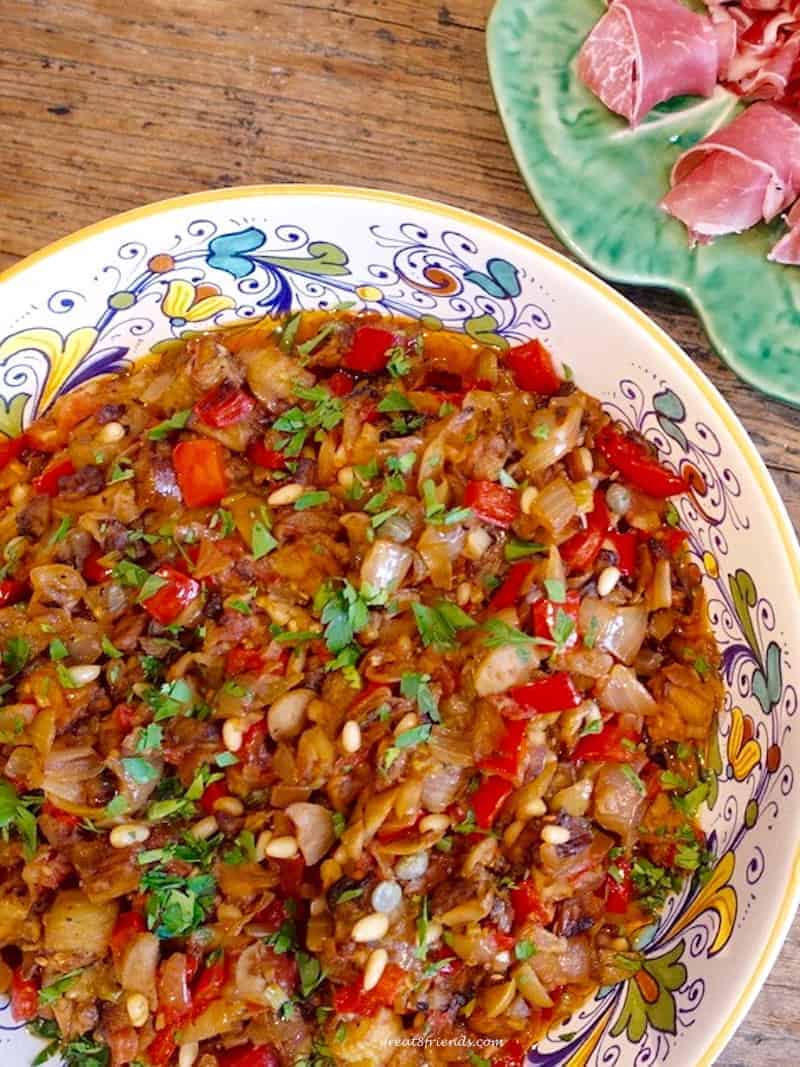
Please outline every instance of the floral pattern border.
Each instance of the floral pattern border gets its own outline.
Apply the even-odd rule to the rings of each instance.
[[[153,249],[133,241],[118,246],[114,260],[99,267],[93,281],[107,295],[102,310],[90,316],[88,294],[64,288],[51,293],[46,302],[50,322],[63,316],[64,329],[32,324],[0,338],[0,433],[13,436],[61,395],[97,375],[114,372],[148,349],[214,326],[286,311],[291,307],[328,308],[345,303],[418,317],[466,332],[482,342],[502,347],[533,334],[546,335],[552,326],[545,293],[540,303],[525,296],[537,287],[524,268],[499,257],[483,260],[473,239],[450,229],[434,233],[414,222],[369,227],[377,261],[355,276],[345,248],[310,235],[301,225],[232,225],[229,230],[206,218],[187,223],[168,248]],[[751,832],[758,824],[771,828],[780,804],[794,790],[794,775],[782,752],[799,702],[796,687],[783,681],[789,653],[771,602],[760,595],[751,574],[730,562],[727,532],[749,530],[739,479],[724,462],[722,444],[705,423],[690,424],[683,400],[665,383],[656,383],[651,393],[629,378],[620,382],[607,408],[652,441],[689,479],[694,491],[680,502],[681,517],[707,582],[710,616],[722,650],[727,694],[711,764],[712,786],[706,823],[716,863],[710,880],[702,886],[695,880],[669,902],[660,920],[639,929],[634,947],[641,952],[641,967],[624,982],[602,990],[572,1018],[530,1052],[529,1063],[538,1067],[614,1066],[626,1041],[635,1046],[634,1067],[665,1061],[679,1044],[681,1033],[694,1027],[706,990],[704,977],[690,977],[686,962],[715,956],[731,942],[743,917],[742,895],[755,893],[766,869],[766,858]],[[20,1028],[7,1022],[5,1007],[0,1007],[0,1031]]]

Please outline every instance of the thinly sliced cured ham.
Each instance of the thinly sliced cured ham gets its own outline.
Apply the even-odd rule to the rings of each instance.
[[[770,103],[757,102],[726,126],[712,134],[678,158],[671,175],[672,189],[662,201],[662,207],[685,224],[694,241],[706,242],[722,234],[739,233],[762,220],[770,221],[787,208],[800,194],[800,125],[789,113]]]
[[[720,78],[727,87],[747,98],[797,102],[800,77],[800,0],[743,0],[733,3],[716,0],[705,0],[720,47]]]
[[[768,258],[777,263],[788,265],[800,265],[800,201],[798,201],[787,217],[786,221],[790,228],[789,232],[783,236],[770,252]]]
[[[710,96],[715,90],[719,66],[719,49],[717,35],[708,17],[693,13],[676,0],[615,0],[584,43],[578,58],[578,73],[586,85],[613,111],[627,118],[632,125],[637,125],[655,105],[677,95]]]

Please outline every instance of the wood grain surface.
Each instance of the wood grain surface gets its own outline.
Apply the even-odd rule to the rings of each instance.
[[[181,193],[239,184],[306,181],[370,185],[443,200],[487,215],[559,248],[522,185],[502,131],[487,78],[483,35],[491,0],[447,0],[446,5],[415,0],[87,0],[0,0],[0,269],[73,230],[127,208]],[[800,526],[800,414],[743,386],[713,355],[699,322],[679,299],[654,290],[622,290],[656,319],[694,358],[738,412],[771,470],[796,526]],[[796,924],[778,962],[749,1015],[718,1062],[726,1067],[795,1067],[800,1061],[800,922]],[[702,1018],[699,1024],[712,1030],[716,1020]]]

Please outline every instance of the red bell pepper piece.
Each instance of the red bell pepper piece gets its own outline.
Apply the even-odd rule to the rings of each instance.
[[[295,897],[299,895],[305,872],[305,863],[301,854],[291,859],[278,860],[279,874],[279,886],[282,893],[288,897]]]
[[[208,785],[204,791],[200,799],[200,806],[205,813],[210,815],[214,813],[214,805],[217,800],[221,798],[229,795],[228,787],[224,779],[219,779]]]
[[[526,741],[527,721],[523,719],[513,719],[506,723],[504,732],[499,740],[496,751],[481,759],[477,764],[478,768],[491,774],[495,774],[512,779],[516,779],[520,771],[526,748]]]
[[[577,707],[583,699],[582,695],[575,686],[570,675],[565,672],[556,672],[548,677],[511,689],[509,695],[528,715],[552,713]]]
[[[595,436],[595,443],[611,467],[621,473],[633,486],[649,496],[663,499],[689,491],[690,487],[686,479],[667,470],[650,451],[646,445],[634,439],[611,425],[607,425]]]
[[[559,548],[562,559],[572,572],[584,572],[592,567],[601,549],[604,540],[610,528],[610,517],[604,494],[599,490],[595,490],[593,511],[587,516],[587,526],[562,543]]]
[[[154,1067],[167,1067],[177,1047],[176,1031],[174,1027],[168,1026],[159,1031],[154,1039],[146,1049],[146,1056],[148,1063]]]
[[[600,733],[585,735],[579,739],[570,756],[572,762],[590,761],[595,762],[630,762],[632,751],[624,745],[623,740],[636,744],[640,739],[632,730],[623,730],[618,723],[611,721],[604,726]]]
[[[54,497],[58,492],[58,485],[61,478],[75,473],[75,468],[69,456],[51,461],[33,482],[34,491],[38,494]]]
[[[554,368],[552,358],[548,350],[540,341],[534,339],[508,350],[505,360],[510,369],[516,385],[519,389],[549,396],[557,392],[563,383]]]
[[[629,860],[623,858],[615,862],[615,866],[622,879],[618,880],[609,873],[606,879],[606,911],[613,914],[624,914],[628,909],[632,897],[633,887],[631,873],[631,864]]]
[[[286,458],[281,452],[267,448],[263,441],[257,440],[249,444],[246,452],[247,456],[251,463],[269,470],[283,470],[286,466]]]
[[[344,356],[342,361],[344,368],[363,373],[376,373],[384,370],[389,360],[388,350],[396,345],[396,337],[392,332],[378,327],[366,325],[357,328],[354,334],[350,350]]]
[[[281,1061],[273,1045],[263,1045],[257,1046],[247,1045],[240,1048],[236,1048],[227,1052],[217,1053],[216,1056],[219,1067],[280,1067]]]
[[[526,1052],[522,1044],[516,1039],[511,1039],[503,1045],[498,1056],[491,1061],[491,1067],[522,1067]]]
[[[638,534],[632,531],[624,533],[612,531],[606,537],[613,543],[617,558],[617,566],[621,574],[625,577],[632,577],[636,570],[638,545],[639,541]]]
[[[24,433],[14,438],[10,438],[5,440],[0,443],[0,469],[4,468],[23,451],[24,448],[29,447],[28,435]]]
[[[8,578],[0,580],[0,607],[10,606],[20,602],[25,597],[27,590],[27,584],[15,579]]]
[[[254,649],[249,649],[239,644],[228,652],[225,663],[225,673],[230,676],[235,676],[250,672],[256,672],[262,670],[264,666],[264,659],[261,653]]]
[[[166,582],[154,594],[143,601],[143,605],[150,615],[164,626],[170,625],[199,594],[201,588],[200,583],[168,565],[163,565],[154,573]]]
[[[283,923],[289,918],[284,901],[277,897],[275,897],[268,906],[258,913],[256,920],[259,926],[271,933],[277,932]]]
[[[573,623],[572,630],[562,647],[570,647],[577,642],[577,624],[580,605],[580,595],[576,590],[571,590],[566,593],[566,598],[564,602],[558,602],[543,598],[535,602],[533,606],[534,635],[544,640],[553,640],[554,629],[559,618],[560,612],[566,615]]]
[[[37,984],[32,979],[25,979],[22,975],[21,969],[17,968],[13,973],[10,993],[11,1001],[10,1005],[13,1019],[18,1022],[27,1022],[34,1018],[38,1015],[39,1001],[39,992]]]
[[[95,547],[88,555],[83,565],[82,572],[86,580],[94,584],[99,584],[109,579],[112,575],[112,569],[99,561],[106,555],[103,549],[99,547]]]
[[[11,1010],[12,1018],[17,1022],[28,1022],[38,1016],[38,987],[32,978],[23,978],[21,970],[17,968],[12,975],[11,986]]]
[[[549,920],[549,916],[540,899],[533,880],[526,880],[517,883],[511,891],[509,897],[514,913],[514,925],[516,929],[521,926],[530,918],[541,923],[545,923]]]
[[[333,996],[334,1010],[340,1014],[351,1014],[367,1017],[374,1016],[381,1007],[388,1007],[392,1005],[404,976],[403,970],[397,965],[391,963],[386,966],[378,983],[372,990],[364,991],[362,980],[345,987],[340,987],[335,990]]]
[[[241,422],[250,414],[255,406],[254,398],[229,382],[224,382],[207,393],[195,404],[194,410],[199,419],[207,425],[217,428],[224,428]]]
[[[327,381],[326,385],[334,396],[341,397],[348,395],[352,392],[355,384],[353,380],[349,375],[342,371],[335,371]]]
[[[130,731],[137,722],[138,714],[136,709],[130,705],[125,703],[121,703],[114,708],[113,717],[117,726],[126,733]]]
[[[191,997],[193,1018],[197,1018],[212,1002],[220,997],[227,980],[227,965],[225,957],[206,967],[193,984]]]
[[[496,590],[489,603],[489,612],[496,612],[515,605],[522,595],[529,577],[533,573],[535,565],[528,561],[523,560],[512,564],[501,586]]]
[[[471,799],[477,825],[483,829],[489,829],[492,825],[500,810],[513,789],[513,784],[501,776],[492,775],[483,779]]]
[[[497,483],[485,480],[469,481],[465,489],[464,502],[465,506],[472,508],[482,520],[507,529],[520,514],[519,492],[502,486]]]
[[[110,940],[112,955],[115,960],[119,959],[127,946],[135,936],[146,931],[146,921],[140,913],[135,911],[128,911],[119,915],[114,924]]]
[[[684,548],[688,540],[689,536],[688,532],[682,529],[672,528],[665,528],[660,533],[658,538],[664,544],[671,556],[673,556]]]
[[[57,821],[67,829],[73,829],[80,825],[81,818],[57,807],[48,800],[44,804],[42,808],[42,813]]]
[[[187,507],[192,508],[217,504],[227,493],[227,478],[225,470],[225,454],[222,445],[218,441],[207,439],[196,439],[177,443],[173,450],[173,464],[183,499]]]

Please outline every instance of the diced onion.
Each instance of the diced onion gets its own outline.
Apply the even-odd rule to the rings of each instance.
[[[534,511],[537,518],[554,534],[560,533],[577,514],[577,506],[570,482],[564,476],[559,476],[548,483],[540,492],[534,504]]]
[[[630,714],[636,716],[653,715],[657,709],[656,703],[649,691],[637,678],[635,673],[631,668],[616,664],[607,679],[597,685],[597,698],[601,707],[619,714]]]
[[[594,648],[608,652],[626,664],[632,663],[639,651],[646,635],[647,625],[647,610],[644,604],[621,606],[597,598],[587,597],[581,602],[579,614],[579,631],[583,634],[593,633],[594,637]]]
[[[392,541],[379,538],[372,544],[363,561],[361,568],[361,582],[374,590],[395,590],[402,584],[412,564],[413,554],[410,549]]]
[[[318,863],[331,847],[335,839],[335,834],[331,812],[326,808],[316,803],[298,802],[288,806],[285,812],[294,825],[298,844],[307,865],[312,866]]]
[[[555,412],[550,408],[537,412],[531,421],[530,430],[535,438],[541,437],[525,454],[521,462],[526,471],[531,474],[544,470],[560,460],[578,444],[583,410],[580,404],[576,403],[568,409],[562,421],[558,424]]]

